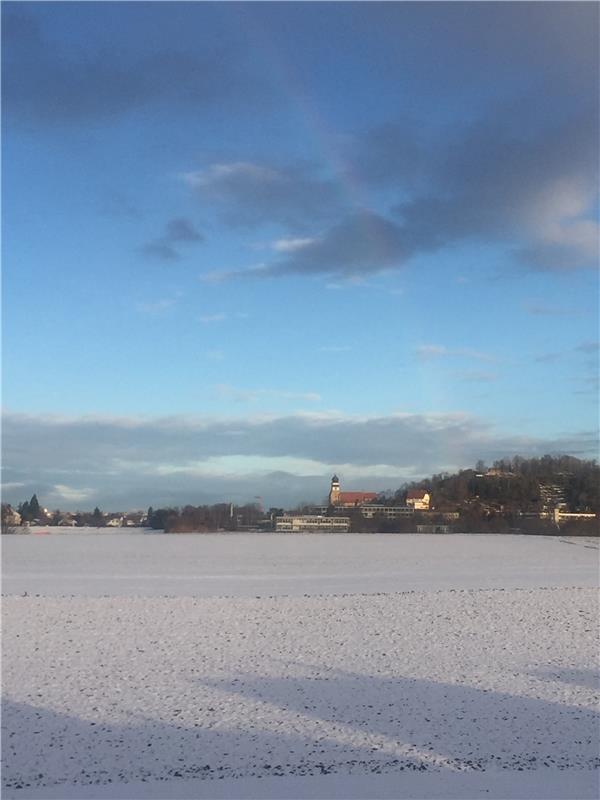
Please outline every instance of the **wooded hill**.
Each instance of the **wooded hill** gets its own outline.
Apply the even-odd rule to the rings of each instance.
[[[589,512],[600,513],[600,468],[595,461],[583,460],[570,456],[546,456],[528,459],[516,456],[512,459],[495,461],[490,469],[480,461],[474,469],[463,470],[455,474],[442,473],[420,481],[404,485],[391,497],[382,498],[387,502],[400,505],[404,504],[408,490],[417,488],[429,490],[431,496],[431,505],[436,508],[450,506],[463,509],[476,501],[509,511],[533,512],[542,510],[550,493],[560,497],[570,512]]]

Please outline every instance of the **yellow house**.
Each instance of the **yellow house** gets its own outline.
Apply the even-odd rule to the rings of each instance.
[[[414,490],[409,490],[407,494],[407,498],[406,502],[407,506],[411,507],[415,510],[429,510],[430,504],[430,494],[425,490],[418,489]]]

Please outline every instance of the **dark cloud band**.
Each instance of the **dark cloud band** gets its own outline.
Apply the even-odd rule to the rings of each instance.
[[[294,497],[296,483],[306,486],[301,474],[279,475],[277,488],[255,467],[250,475],[219,475],[218,462],[211,467],[210,459],[239,456],[265,459],[265,472],[272,458],[307,460],[325,465],[350,464],[358,477],[362,471],[372,487],[374,471],[381,475],[374,488],[393,488],[399,470],[411,475],[426,475],[443,468],[470,467],[479,457],[488,460],[518,454],[529,456],[555,451],[588,458],[594,456],[598,437],[592,432],[554,439],[499,435],[489,424],[465,415],[396,415],[363,418],[338,415],[305,415],[224,419],[172,417],[155,419],[65,418],[7,413],[4,418],[3,433],[5,480],[8,484],[72,487],[73,491],[88,489],[92,497],[115,503],[128,486],[137,502],[157,503],[159,494],[162,502],[191,502],[208,489],[211,501],[218,501],[235,486],[270,484],[263,488],[275,495],[273,502]],[[12,489],[10,494],[19,500],[22,490]],[[204,463],[201,477],[194,471]]]

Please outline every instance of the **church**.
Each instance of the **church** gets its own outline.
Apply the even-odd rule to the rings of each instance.
[[[340,482],[338,476],[334,475],[331,481],[331,485],[328,499],[331,506],[347,508],[359,507],[364,504],[371,503],[378,497],[377,493],[369,492],[342,492],[340,489]]]

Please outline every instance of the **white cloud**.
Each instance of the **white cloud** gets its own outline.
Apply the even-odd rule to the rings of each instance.
[[[54,494],[57,498],[73,502],[82,501],[87,499],[94,494],[94,489],[86,488],[76,489],[76,488],[61,484],[55,484],[54,489]]]
[[[558,180],[544,187],[532,201],[529,210],[531,227],[540,243],[545,246],[558,246],[567,248],[573,252],[579,252],[582,257],[590,261],[598,261],[600,234],[600,227],[597,221],[584,218],[586,211],[593,204],[597,191],[597,186],[588,179],[561,176]]]
[[[285,238],[274,241],[271,248],[277,252],[287,253],[297,251],[312,244],[317,240],[314,238],[292,238],[286,239]]]
[[[277,181],[280,177],[279,173],[274,169],[247,162],[240,161],[229,163],[216,163],[203,170],[187,172],[181,175],[183,181],[190,186],[196,188],[208,186],[220,180],[231,178],[239,178],[250,179],[254,181],[266,182]]]

